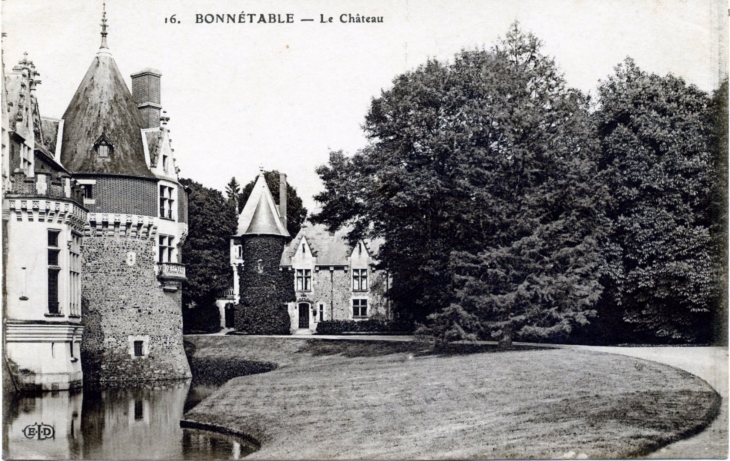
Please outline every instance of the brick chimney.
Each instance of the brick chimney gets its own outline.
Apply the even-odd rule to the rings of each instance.
[[[285,173],[280,173],[279,204],[279,210],[282,224],[286,230],[287,227],[287,182]]]
[[[131,75],[132,83],[132,94],[133,98],[137,104],[141,116],[144,122],[143,128],[156,128],[160,126],[161,96],[161,90],[160,86],[161,74],[159,71],[148,68]]]

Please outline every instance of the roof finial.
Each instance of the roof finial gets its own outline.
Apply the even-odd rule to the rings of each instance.
[[[264,172],[264,165],[262,164],[261,163],[259,167],[260,173],[261,174],[265,173]]]
[[[105,1],[103,4],[103,13],[101,23],[102,30],[101,34],[102,38],[101,46],[100,48],[104,49],[108,49],[106,36],[107,38],[107,23],[105,5]]]

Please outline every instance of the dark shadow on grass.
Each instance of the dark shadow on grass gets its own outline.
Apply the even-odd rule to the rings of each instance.
[[[434,348],[432,344],[424,342],[400,342],[356,340],[310,340],[297,352],[306,353],[315,356],[330,356],[339,355],[350,358],[388,356],[386,355],[409,353],[419,357],[430,356],[446,356],[465,355],[481,353],[496,353],[532,350],[543,350],[554,349],[549,347],[527,346],[515,346],[511,349],[501,350],[497,345],[464,343],[449,344],[443,347]]]

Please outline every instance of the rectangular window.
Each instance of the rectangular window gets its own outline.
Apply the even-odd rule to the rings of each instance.
[[[58,244],[60,231],[53,230],[49,230],[48,233],[48,246],[57,248],[59,246]]]
[[[143,420],[144,413],[143,410],[143,401],[141,400],[135,400],[134,409],[134,416],[135,420]]]
[[[353,318],[363,318],[367,317],[367,299],[353,299]]]
[[[49,249],[48,252],[48,265],[51,266],[58,266],[59,264],[59,256],[60,250],[54,249]]]
[[[165,186],[160,186],[159,194],[160,200],[160,217],[168,219],[174,219],[173,215],[174,205],[174,188]]]
[[[48,312],[51,314],[59,314],[58,287],[59,269],[48,269]]]
[[[168,172],[168,157],[164,155],[163,154],[162,161],[163,171],[166,172]]]
[[[85,184],[81,185],[82,194],[84,199],[88,199],[90,200],[94,198],[93,193],[93,186],[90,184]]]
[[[103,144],[102,144],[98,146],[98,153],[99,157],[108,157],[109,152],[109,148],[107,145]]]
[[[69,252],[69,315],[80,316],[80,278],[81,264],[80,260],[81,242],[81,235],[74,232],[72,236],[71,246]]]
[[[319,306],[319,321],[324,321],[324,305],[320,303]]]
[[[174,249],[172,236],[160,235],[159,238],[159,262],[162,263],[173,262],[173,253]]]
[[[296,273],[296,289],[300,291],[311,291],[311,270],[307,269],[302,270],[297,268]]]
[[[367,269],[353,269],[353,291],[367,291]]]
[[[143,356],[143,341],[134,341],[134,356],[139,357]]]

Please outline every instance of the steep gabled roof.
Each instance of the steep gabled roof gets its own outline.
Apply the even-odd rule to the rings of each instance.
[[[282,223],[275,203],[262,173],[258,177],[255,183],[252,191],[239,217],[237,233],[238,236],[247,235],[272,235],[290,238],[290,235]]]
[[[302,239],[306,239],[312,253],[317,259],[317,266],[341,266],[350,264],[350,257],[354,248],[347,243],[346,236],[350,229],[342,228],[333,233],[329,232],[324,225],[314,225],[305,223],[297,235],[285,248],[279,265],[290,266],[294,254],[298,249]],[[383,240],[376,240],[362,240],[371,258],[375,256]]]
[[[64,122],[61,151],[61,163],[73,172],[119,174],[154,178],[145,161],[141,130],[143,123],[137,107],[110,52],[104,46],[96,56],[73,97],[63,117]],[[95,141],[103,135],[112,143],[112,149],[108,157],[104,158],[98,156],[94,147]]]

